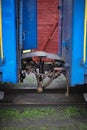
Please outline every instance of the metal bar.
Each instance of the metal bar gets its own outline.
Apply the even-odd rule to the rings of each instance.
[[[21,59],[22,55],[23,43],[22,34],[23,36],[23,0],[20,0],[19,3],[19,26],[18,24],[19,30],[19,69],[21,69]]]
[[[0,57],[3,61],[4,56],[3,55],[3,49],[2,36],[2,5],[1,7],[2,1],[0,0]]]
[[[84,27],[84,49],[83,54],[84,52],[83,56],[84,54],[83,60],[85,64],[86,61],[86,52],[87,54],[86,48],[87,36],[86,37],[87,33],[87,0],[85,0],[85,14]]]
[[[61,0],[59,0],[59,7],[60,5],[59,12],[59,20],[58,24],[59,22],[58,27],[59,31],[58,36],[59,34],[58,47],[58,55],[62,56],[62,33],[63,19],[63,15],[62,17],[63,13],[63,1]]]
[[[20,16],[19,23],[19,37],[20,49],[22,49],[23,45],[22,37],[23,31],[23,0],[20,0],[20,8],[19,6],[20,10],[20,13],[19,11],[20,15],[19,18]]]

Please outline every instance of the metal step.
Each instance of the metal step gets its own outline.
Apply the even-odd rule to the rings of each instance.
[[[83,96],[86,102],[87,102],[87,93],[84,93]]]
[[[4,92],[2,91],[0,91],[0,101],[4,99]]]

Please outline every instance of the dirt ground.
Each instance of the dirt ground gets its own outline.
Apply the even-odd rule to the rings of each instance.
[[[26,106],[28,107],[11,108],[0,108],[0,130],[87,130],[87,106],[54,106],[56,107],[50,106],[32,107]]]

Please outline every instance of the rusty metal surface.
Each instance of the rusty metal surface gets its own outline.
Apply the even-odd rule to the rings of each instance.
[[[32,57],[36,57],[34,56],[39,57],[46,57],[47,56],[46,52],[42,51],[38,51],[34,52],[31,52],[22,54],[22,58]]]
[[[43,57],[56,60],[60,61],[64,61],[64,59],[56,54],[48,53],[44,51],[38,51],[34,52],[24,53],[22,55],[22,59],[26,58],[39,57]]]
[[[57,17],[59,23],[59,13],[58,8],[57,8],[59,4],[59,0],[37,0],[37,15],[38,13],[37,17],[38,21],[37,19],[38,29],[37,27],[38,33],[38,46],[37,50],[41,50],[41,49],[43,45],[44,47],[43,49],[45,51],[50,53],[54,53],[57,54],[58,52],[58,44],[59,46],[58,39],[59,39],[58,32],[59,34],[58,25],[55,30],[54,28],[54,32],[53,29],[55,22],[55,17]],[[49,40],[48,41],[46,45],[45,47],[44,45],[45,42],[46,43],[46,42],[48,38],[51,33],[52,32],[54,33],[51,35],[51,39]]]

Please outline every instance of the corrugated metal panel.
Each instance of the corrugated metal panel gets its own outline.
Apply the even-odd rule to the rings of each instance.
[[[38,25],[38,50],[41,50],[42,47],[46,41],[49,36],[49,34],[53,31],[53,32],[51,36],[53,37],[47,42],[47,43],[43,50],[47,52],[53,53],[57,54],[58,52],[58,25],[55,29],[54,27],[54,31],[53,29],[53,25],[54,25],[57,17],[57,19],[59,18],[58,5],[59,1],[57,0],[37,0],[37,9]]]
[[[25,50],[29,49],[33,49],[37,47],[37,10],[36,12],[37,8],[37,0],[23,0],[23,33],[25,34],[24,39],[24,44],[23,49]]]

